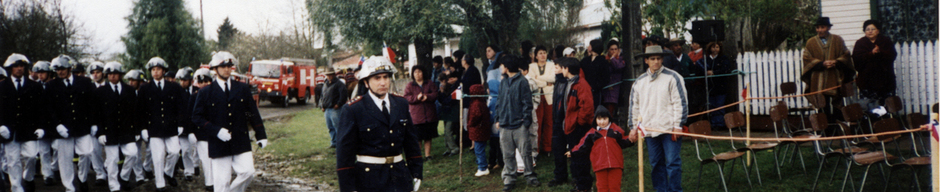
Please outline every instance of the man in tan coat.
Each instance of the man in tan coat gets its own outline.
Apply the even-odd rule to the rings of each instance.
[[[803,67],[800,79],[807,84],[806,93],[814,92],[841,85],[852,81],[855,77],[855,71],[850,53],[847,48],[841,36],[830,34],[829,31],[832,26],[828,17],[820,17],[815,24],[817,35],[807,40],[803,55]],[[838,106],[842,106],[842,98],[838,89],[822,92],[827,106],[823,108],[829,120],[841,116]]]

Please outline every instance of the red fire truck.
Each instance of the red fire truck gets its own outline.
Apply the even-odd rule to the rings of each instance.
[[[250,80],[250,84],[258,89],[258,102],[266,100],[279,104],[286,108],[291,99],[296,99],[299,104],[306,104],[314,93],[316,72],[316,62],[313,60],[289,58],[284,58],[277,60],[258,60],[250,62],[247,75]]]

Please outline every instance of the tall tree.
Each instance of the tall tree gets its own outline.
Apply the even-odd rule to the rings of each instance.
[[[219,27],[217,31],[218,35],[218,50],[228,50],[229,46],[232,44],[233,38],[239,31],[230,21],[228,17],[226,17],[223,22]]]
[[[63,14],[58,0],[51,1],[0,1],[0,56],[5,57],[13,53],[21,53],[33,60],[49,60],[61,54],[65,54],[78,58],[85,57],[87,44],[82,43],[83,37],[78,34],[80,26],[71,15]]]
[[[209,56],[206,51],[204,39],[198,23],[193,18],[189,12],[185,10],[182,0],[137,0],[135,4],[131,15],[127,17],[129,32],[121,38],[126,47],[126,52],[122,57],[126,66],[130,68],[142,68],[150,58],[157,56],[162,57],[173,69],[186,66],[196,67],[204,61],[209,61]]]

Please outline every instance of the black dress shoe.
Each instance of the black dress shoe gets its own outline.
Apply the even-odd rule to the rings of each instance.
[[[174,187],[178,186],[178,184],[175,178],[172,177],[167,175],[164,175],[164,176],[166,183],[167,184]]]
[[[164,192],[169,191],[165,188],[157,188],[156,191],[159,192]]]
[[[214,187],[212,186],[206,186],[205,189],[207,192],[212,192],[214,191]]]
[[[133,189],[129,181],[125,181],[120,179],[118,181],[120,186],[120,190],[127,191],[129,191]]]
[[[107,181],[102,179],[96,179],[95,184],[95,186],[105,186],[107,185]]]
[[[502,190],[502,191],[507,192],[512,190],[513,186],[512,184],[505,184],[503,189]]]
[[[194,181],[194,177],[192,176],[185,176],[184,179],[186,182],[190,182]]]
[[[44,181],[43,182],[45,186],[52,186],[56,184],[56,183],[53,178],[44,178]]]

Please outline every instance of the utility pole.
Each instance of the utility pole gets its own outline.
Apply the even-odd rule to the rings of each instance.
[[[207,34],[204,25],[203,5],[202,0],[200,0],[200,21],[204,37],[205,38]]]

